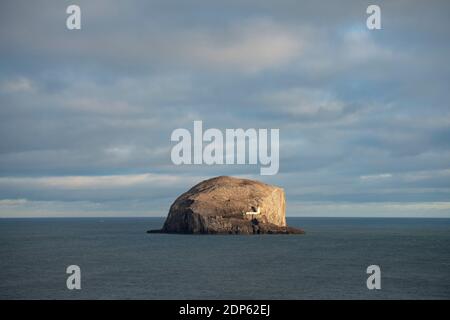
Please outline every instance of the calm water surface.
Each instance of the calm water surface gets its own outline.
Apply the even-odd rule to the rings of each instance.
[[[364,219],[342,218],[289,218],[289,224],[304,228],[308,234],[300,236],[289,235],[231,236],[146,234],[146,230],[160,228],[164,218],[57,218],[51,219],[0,219],[0,299],[305,299],[450,299],[450,219]],[[73,264],[81,266],[82,290],[67,291],[65,268]],[[380,265],[382,274],[382,290],[368,290],[366,286],[366,267],[373,264]]]

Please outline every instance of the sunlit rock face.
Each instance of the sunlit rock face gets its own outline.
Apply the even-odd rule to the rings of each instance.
[[[241,179],[224,176],[219,176],[199,183],[177,198],[170,208],[168,216],[162,229],[149,231],[151,233],[161,232],[166,233],[211,234],[280,234],[303,233],[302,230],[286,226],[285,209],[285,196],[282,188],[247,179]]]

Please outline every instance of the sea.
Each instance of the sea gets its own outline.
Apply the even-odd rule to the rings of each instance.
[[[21,218],[17,219],[0,219],[0,299],[272,299],[450,299],[450,219],[376,218],[288,218],[288,224],[303,228],[307,233],[303,235],[198,235],[146,234],[147,230],[161,228],[164,218]],[[69,276],[66,272],[69,265],[80,266],[81,290],[68,290],[66,283]],[[379,265],[381,288],[369,290],[367,286],[367,268],[372,265]]]

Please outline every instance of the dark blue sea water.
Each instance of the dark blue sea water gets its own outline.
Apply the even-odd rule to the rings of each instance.
[[[450,299],[450,219],[364,219],[342,218],[290,218],[287,223],[305,228],[307,234],[300,236],[289,235],[231,236],[145,234],[145,230],[162,227],[163,218],[62,218],[58,219],[0,219],[0,298],[5,299],[236,299],[412,299]],[[66,267],[73,264],[81,266],[81,291],[66,289]],[[366,267],[373,264],[381,266],[381,290],[368,290],[366,286]]]

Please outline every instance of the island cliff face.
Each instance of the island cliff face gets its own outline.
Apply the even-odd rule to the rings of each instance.
[[[177,198],[170,208],[168,216],[161,230],[152,230],[148,233],[176,233],[199,234],[302,234],[302,230],[286,226],[285,214],[285,200],[284,189],[251,180],[220,176],[199,183]]]

